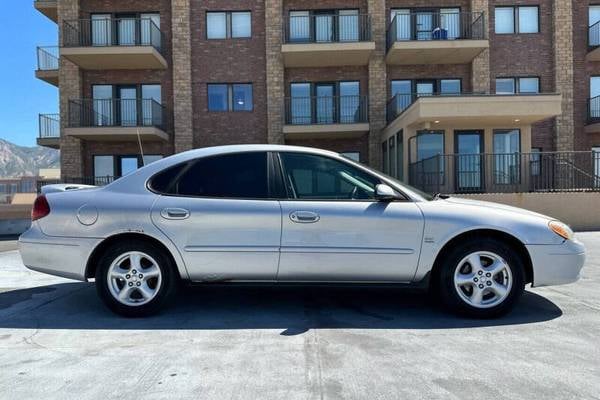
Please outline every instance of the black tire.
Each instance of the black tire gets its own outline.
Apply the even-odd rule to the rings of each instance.
[[[127,317],[143,317],[155,314],[169,302],[174,297],[179,281],[179,277],[175,267],[170,258],[162,249],[158,249],[153,245],[147,242],[141,241],[127,241],[123,243],[117,243],[107,248],[101,256],[96,271],[95,280],[97,292],[99,296],[107,307],[112,311],[120,315]],[[161,274],[161,281],[160,285],[156,285],[158,291],[154,298],[145,304],[139,305],[127,305],[122,303],[115,298],[111,292],[107,276],[112,263],[124,254],[133,251],[142,252],[153,258],[156,262]]]
[[[518,252],[502,241],[492,238],[483,238],[479,240],[472,240],[458,246],[445,255],[440,267],[436,283],[441,303],[451,311],[460,315],[477,318],[494,318],[504,315],[512,310],[524,292],[525,282],[524,262]],[[499,256],[506,262],[512,276],[512,285],[503,301],[498,304],[488,308],[479,308],[472,305],[462,298],[455,286],[454,275],[459,263],[466,257],[475,252],[490,252]]]

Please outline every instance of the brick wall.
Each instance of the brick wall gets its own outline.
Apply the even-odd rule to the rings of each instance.
[[[367,134],[355,138],[335,139],[290,139],[286,140],[286,144],[293,145],[320,148],[340,153],[341,152],[354,152],[358,151],[360,154],[360,161],[364,163],[368,161],[369,157],[369,135]]]
[[[199,147],[226,144],[245,143],[267,143],[267,99],[266,76],[265,35],[265,2],[260,0],[208,0],[206,1],[192,1],[191,7],[192,35],[192,84],[194,111],[193,119],[194,127],[194,146]],[[247,39],[206,40],[206,21],[205,14],[207,10],[229,11],[246,10],[252,11],[252,37]],[[254,109],[250,112],[209,112],[207,101],[207,83],[252,83]]]

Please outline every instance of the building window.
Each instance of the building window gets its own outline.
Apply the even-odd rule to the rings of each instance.
[[[251,12],[247,11],[238,11],[234,12],[206,12],[207,39],[247,38],[251,38]]]
[[[345,81],[341,82],[290,83],[290,98],[286,102],[286,122],[295,125],[318,123],[316,124],[352,123],[365,122],[367,118],[366,111],[366,106],[360,94],[360,81]]]
[[[516,6],[514,7],[495,7],[495,33],[500,34],[529,33],[539,33],[539,6]]]
[[[208,110],[217,112],[220,111],[253,111],[253,91],[252,84],[208,84]]]
[[[348,152],[343,152],[339,153],[341,156],[349,159],[356,162],[360,162],[360,152],[356,151],[346,151]]]
[[[417,182],[426,182],[430,183],[435,182],[440,184],[444,182],[444,171],[445,167],[444,150],[444,131],[422,131],[417,133],[416,141],[417,153],[417,162],[421,163],[418,173]]]
[[[531,176],[539,176],[541,173],[541,158],[542,148],[537,148],[533,147],[531,151],[529,159],[530,165],[530,172]]]
[[[594,187],[600,187],[600,146],[596,147],[592,147],[592,151],[594,170]]]
[[[520,182],[520,130],[516,129],[514,130],[500,130],[494,131],[493,140],[494,164],[494,169],[495,183],[500,184],[514,184]]]
[[[511,94],[522,93],[520,94],[529,93],[539,93],[539,78],[535,77],[522,77],[518,78],[496,78],[496,94]]]
[[[143,158],[139,155],[96,155],[93,162],[94,168],[94,176],[97,184],[105,184],[110,182],[113,178],[127,175],[142,167],[158,160],[162,159],[163,155],[144,155]]]
[[[389,150],[388,152],[389,156],[389,169],[388,174],[391,176],[396,177],[397,170],[396,161],[396,154],[397,156],[396,147],[396,140],[395,135],[388,140]]]

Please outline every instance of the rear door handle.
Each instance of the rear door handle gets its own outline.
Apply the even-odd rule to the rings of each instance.
[[[190,216],[190,212],[188,210],[180,208],[166,208],[161,211],[161,216],[166,219],[175,220],[181,220],[186,219]]]
[[[316,213],[308,211],[296,211],[291,213],[289,217],[293,222],[298,223],[314,223],[319,221],[320,220],[320,216]]]

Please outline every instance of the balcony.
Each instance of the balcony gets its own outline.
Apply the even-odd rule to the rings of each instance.
[[[509,193],[600,191],[600,152],[549,152],[496,154],[441,154],[409,164],[409,180],[410,184],[428,193]]]
[[[39,114],[39,134],[37,140],[38,145],[52,148],[57,149],[60,147],[59,140],[60,142],[60,121],[59,114]]]
[[[285,67],[321,67],[344,66],[361,66],[368,65],[371,53],[375,50],[375,43],[371,37],[371,29],[370,16],[354,14],[324,15],[289,16],[284,22],[284,43],[282,47],[283,60]]]
[[[34,5],[35,9],[56,23],[58,20],[58,0],[34,0]]]
[[[586,60],[595,62],[600,61],[600,22],[598,22],[588,28],[588,52],[586,56]]]
[[[68,110],[69,116],[68,127],[64,133],[77,138],[91,140],[102,140],[125,141],[137,140],[138,136],[146,141],[168,141],[168,135],[163,128],[166,120],[164,106],[152,99],[80,99],[70,101]]]
[[[64,25],[63,36],[63,46],[60,51],[62,56],[82,68],[89,70],[115,69],[120,70],[143,69],[167,69],[167,62],[162,53],[164,48],[164,36],[157,25],[150,19],[120,18],[122,19],[101,19],[66,21]]]
[[[463,64],[472,62],[480,53],[489,48],[489,41],[486,36],[485,18],[483,13],[457,12],[412,12],[404,14],[396,14],[387,31],[387,49],[386,62],[391,65],[444,64]]]
[[[294,97],[285,99],[285,123],[283,130],[285,137],[291,139],[357,137],[369,131],[368,114],[368,96],[335,96],[333,97]]]
[[[59,77],[59,53],[57,45],[52,47],[37,47],[37,68],[34,75],[39,79],[58,87]]]
[[[475,94],[459,93],[461,94],[437,94],[433,95],[413,94],[398,94],[388,102],[387,108],[388,130],[397,131],[403,128],[414,127],[450,126],[467,128],[491,126],[513,127],[527,125],[560,115],[562,111],[562,97],[558,94],[517,94],[513,95]]]

